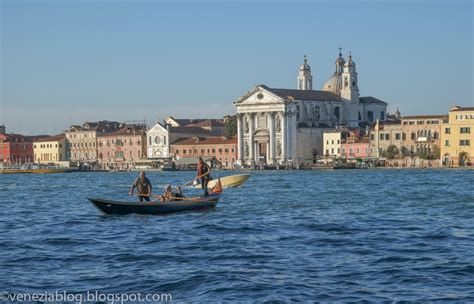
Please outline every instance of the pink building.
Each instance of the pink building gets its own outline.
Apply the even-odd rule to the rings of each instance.
[[[369,138],[364,137],[357,139],[356,137],[350,136],[350,137],[342,141],[341,148],[341,157],[346,158],[365,158],[370,157],[370,142]]]
[[[146,129],[135,127],[137,126],[125,126],[125,127],[114,132],[102,134],[97,137],[98,153],[98,160],[102,169],[122,169],[126,170],[132,168],[135,164],[135,162],[142,159],[146,159]]]

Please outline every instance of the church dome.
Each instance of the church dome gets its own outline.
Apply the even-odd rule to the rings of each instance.
[[[340,94],[340,92],[342,88],[342,75],[339,73],[335,73],[324,83],[323,87],[323,91],[327,91],[332,92],[338,94]]]

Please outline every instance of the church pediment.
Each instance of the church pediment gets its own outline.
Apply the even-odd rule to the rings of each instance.
[[[159,123],[155,124],[152,128],[147,131],[147,133],[156,133],[167,132],[168,130],[163,126]]]
[[[285,99],[264,88],[264,86],[256,86],[240,98],[233,103],[239,105],[255,105],[276,104],[281,104],[285,103]]]

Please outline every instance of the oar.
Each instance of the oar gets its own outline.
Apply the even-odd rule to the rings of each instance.
[[[208,172],[201,175],[182,185],[179,187],[184,187],[190,184],[196,180],[210,173],[210,169]]]

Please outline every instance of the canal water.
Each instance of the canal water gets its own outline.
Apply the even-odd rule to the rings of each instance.
[[[19,293],[64,292],[80,294],[91,290],[106,293],[165,293],[173,295],[173,300],[186,302],[341,301],[372,300],[449,301],[474,301],[474,170],[409,169],[405,170],[370,169],[364,170],[290,171],[273,171],[251,172],[251,179],[241,188],[226,189],[216,210],[160,216],[103,216],[87,201],[86,197],[103,197],[117,199],[134,199],[126,194],[137,173],[82,173],[31,175],[0,175],[0,292]],[[193,179],[194,172],[157,172],[148,174],[157,194],[165,184],[181,184]],[[236,171],[221,171],[222,176],[240,173]],[[186,190],[189,195],[197,192]]]

